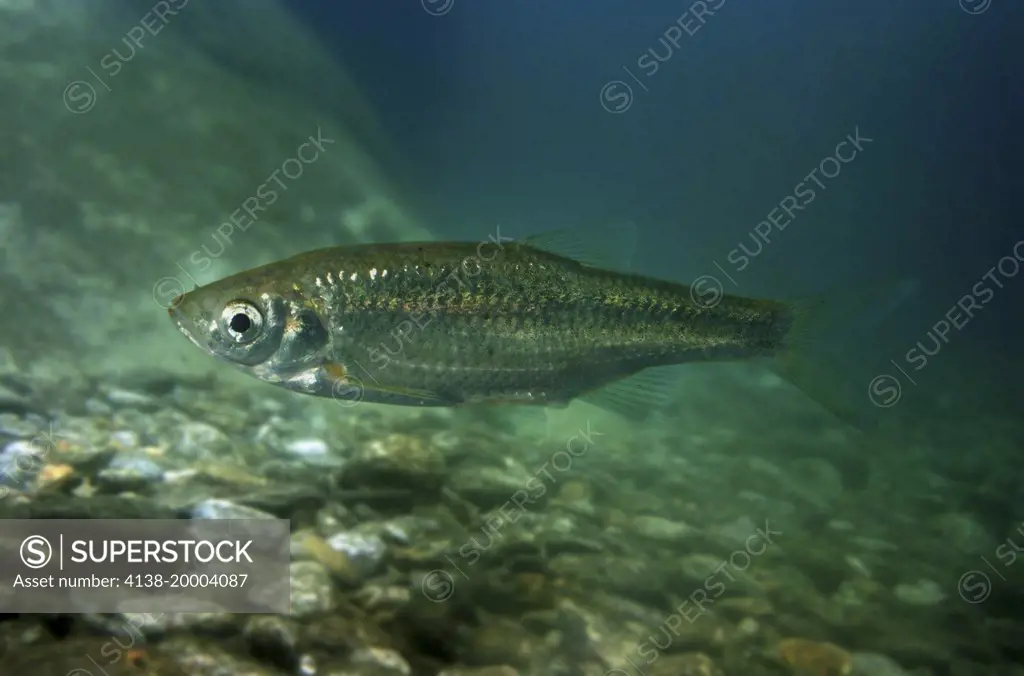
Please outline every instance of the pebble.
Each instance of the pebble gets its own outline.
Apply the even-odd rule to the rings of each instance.
[[[695,528],[681,521],[673,521],[659,516],[638,516],[633,521],[633,527],[638,534],[655,540],[669,542],[677,542],[685,539],[698,532]]]
[[[950,543],[961,553],[969,556],[994,550],[996,546],[995,539],[978,520],[966,514],[958,513],[947,513],[940,516],[937,520],[937,526],[943,540]]]
[[[235,449],[232,441],[224,432],[210,424],[199,422],[190,422],[183,425],[179,430],[171,445],[171,451],[182,456],[187,459],[208,461],[226,457],[233,454]]]
[[[450,476],[447,487],[460,496],[484,509],[491,509],[505,504],[519,491],[525,491],[531,480],[535,482],[540,481],[516,462],[507,468],[481,467],[459,469]],[[546,487],[541,484],[540,488],[531,485],[530,497],[539,498],[541,489]]]
[[[756,536],[758,532],[759,526],[749,516],[741,516],[731,523],[718,527],[714,529],[715,534],[732,545],[741,546],[745,546],[752,536]]]
[[[0,383],[0,412],[5,412],[22,413],[31,410],[31,404],[27,398],[4,385]]]
[[[387,552],[387,547],[382,538],[375,533],[361,532],[357,530],[336,533],[327,538],[328,545],[334,550],[344,554],[361,576],[365,578],[374,575],[382,566]]]
[[[0,484],[23,491],[29,487],[46,464],[47,449],[31,442],[18,440],[7,444],[0,452]]]
[[[138,433],[133,430],[119,430],[110,434],[110,443],[111,447],[118,451],[129,451],[137,449],[141,446],[141,441]]]
[[[136,490],[151,484],[160,482],[164,476],[164,471],[162,467],[147,456],[136,454],[121,453],[112,457],[107,467],[99,471],[97,478],[99,484],[109,490],[121,492]]]
[[[188,636],[172,636],[159,644],[160,649],[165,653],[173,656],[175,665],[189,676],[278,676],[282,671],[246,658],[238,657],[224,649],[215,641]],[[164,676],[162,672],[153,672],[155,676]]]
[[[410,666],[397,650],[372,646],[355,651],[350,659],[352,665],[360,668],[364,668],[370,671],[376,676],[408,676],[413,673]]]
[[[445,471],[445,460],[442,454],[429,440],[405,434],[392,434],[382,439],[376,439],[360,446],[346,465],[346,476],[356,483],[421,488],[426,483],[436,483],[435,478]]]
[[[839,532],[851,532],[856,530],[856,526],[850,521],[838,519],[834,519],[829,521],[827,525],[829,529]]]
[[[333,548],[322,538],[314,532],[307,530],[293,533],[289,545],[289,550],[293,561],[312,560],[322,565],[335,577],[347,585],[358,585],[362,578],[360,571],[353,563],[346,554]]]
[[[730,578],[724,578],[729,582],[730,588],[735,585],[739,588],[744,586],[750,587],[755,585],[745,573],[734,567],[728,565],[728,558],[709,554],[698,553],[684,556],[680,561],[680,567],[682,575],[691,582],[703,585],[713,576],[722,576],[721,570],[728,566]]]
[[[842,475],[832,464],[824,460],[816,458],[802,458],[793,462],[791,466],[790,479],[793,483],[793,488],[809,500],[817,505],[826,506],[834,504],[842,496],[844,489]]]
[[[909,676],[908,672],[903,669],[900,665],[888,656],[872,653],[859,652],[852,654],[852,668],[850,676]]]
[[[291,594],[290,598],[291,608],[291,617],[301,617],[330,612],[336,608],[336,604],[333,585],[327,569],[319,563],[311,561],[297,561],[290,565]]]
[[[344,461],[334,453],[328,444],[321,439],[312,438],[292,440],[284,444],[284,450],[303,462],[313,466],[329,468],[339,467],[343,465]]]
[[[947,595],[939,584],[932,580],[922,579],[912,584],[903,583],[895,586],[895,595],[901,601],[910,605],[925,606],[934,606],[945,600]]]
[[[160,400],[150,395],[125,389],[116,388],[112,388],[106,391],[106,400],[115,407],[132,408],[143,410],[153,410],[159,407],[161,404]]]
[[[271,615],[252,616],[247,620],[243,629],[243,635],[248,643],[251,653],[274,663],[284,665],[294,664],[298,659],[299,626],[290,618]]]
[[[27,416],[23,417],[12,413],[0,413],[0,437],[4,436],[12,438],[29,439],[40,433],[44,428],[43,421],[33,416],[31,417]]]
[[[684,654],[672,654],[661,656],[651,666],[647,676],[724,676],[723,672],[717,667],[709,656],[701,653],[688,653]]]
[[[246,506],[237,504],[228,500],[218,499],[206,499],[194,506],[191,512],[191,518],[196,519],[275,519],[275,516],[261,510]]]
[[[126,612],[122,613],[125,624],[136,629],[146,636],[160,636],[177,631],[189,631],[201,634],[205,633],[220,634],[233,631],[239,623],[238,616],[225,611],[195,612],[178,612],[166,610],[160,610],[155,612]],[[168,601],[161,603],[158,596],[151,599],[133,602],[133,605],[164,609],[172,607]],[[188,602],[191,607],[195,607],[198,601],[194,599]]]
[[[107,417],[113,415],[114,409],[107,402],[93,397],[86,400],[84,407],[86,413],[93,416],[102,417],[100,416]]]

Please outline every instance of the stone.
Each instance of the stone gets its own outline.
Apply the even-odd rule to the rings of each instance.
[[[678,542],[684,540],[697,532],[692,526],[680,521],[674,521],[658,516],[638,516],[633,519],[633,528],[638,534],[651,539],[664,542]]]
[[[207,461],[221,459],[234,453],[235,449],[234,444],[224,432],[210,424],[202,422],[190,422],[183,425],[178,431],[177,437],[172,442],[171,452],[190,460],[198,460]]]
[[[298,618],[330,612],[336,608],[336,601],[329,573],[321,564],[311,561],[297,561],[290,564],[291,590],[291,616]]]
[[[937,605],[946,599],[947,595],[940,585],[933,580],[921,579],[914,583],[902,583],[897,585],[894,590],[895,596],[904,603],[919,606],[932,606]]]

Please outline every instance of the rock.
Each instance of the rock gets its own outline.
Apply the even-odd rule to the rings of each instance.
[[[828,522],[827,527],[834,531],[848,533],[856,530],[856,525],[847,520],[841,519],[833,519]]]
[[[326,540],[330,548],[343,554],[351,563],[360,576],[365,578],[374,575],[383,565],[387,552],[387,547],[379,535],[365,528],[361,530],[343,531],[330,535]]]
[[[842,475],[832,464],[824,460],[815,458],[803,458],[793,462],[790,467],[789,480],[791,487],[802,497],[818,506],[827,507],[833,505],[842,496],[844,488]]]
[[[445,669],[438,673],[437,676],[521,676],[520,672],[509,666],[490,666],[492,667],[474,668],[461,668]]]
[[[290,549],[293,560],[311,560],[320,564],[335,577],[347,585],[356,586],[364,579],[363,570],[344,552],[334,548],[325,540],[314,532],[308,530],[294,533],[290,543]]]
[[[116,451],[120,452],[137,450],[141,445],[141,441],[137,432],[133,430],[125,429],[127,430],[121,430],[111,433],[109,442],[111,447]]]
[[[145,455],[121,453],[113,457],[107,467],[101,470],[96,477],[98,485],[111,492],[123,492],[134,491],[159,482],[163,479],[164,471],[162,467]]]
[[[191,518],[196,519],[274,519],[274,515],[255,508],[244,506],[227,500],[217,499],[206,499],[196,505],[191,512]]]
[[[33,407],[29,399],[1,383],[0,384],[0,412],[4,412],[18,414],[26,413],[32,411]]]
[[[372,646],[356,650],[349,659],[352,666],[366,671],[374,676],[410,676],[412,672],[411,668],[404,658],[396,651],[391,649]]]
[[[412,600],[413,591],[407,586],[389,586],[374,584],[363,585],[353,596],[358,605],[367,611],[377,614],[382,613],[386,616],[394,616],[401,609],[409,605]]]
[[[38,491],[55,490],[63,490],[76,484],[80,483],[80,479],[75,470],[71,465],[65,464],[49,463],[39,473],[36,479],[36,486]]]
[[[176,510],[171,510],[151,500],[140,497],[127,500],[120,496],[93,495],[88,500],[59,493],[40,493],[27,502],[0,500],[0,518],[13,519],[179,519],[181,514]]]
[[[126,408],[132,408],[144,411],[154,410],[162,404],[157,398],[147,394],[119,388],[111,388],[106,391],[106,400],[115,407]]]
[[[939,604],[946,599],[947,595],[939,584],[932,580],[922,579],[912,584],[902,583],[897,585],[894,590],[896,597],[901,601],[910,605],[923,606],[931,606]]]
[[[319,563],[311,561],[298,561],[292,563],[290,567],[291,591],[291,616],[298,618],[330,612],[336,608],[336,603],[333,586],[327,569]]]
[[[716,666],[711,658],[702,653],[677,654],[659,655],[656,661],[650,664],[650,668],[646,673],[650,676],[724,676],[724,672]]]
[[[510,460],[505,468],[491,467],[474,467],[460,468],[449,477],[447,485],[451,491],[477,505],[482,509],[491,509],[505,504],[515,496],[522,496],[524,504],[530,505],[546,495],[547,488],[540,479],[530,474],[521,464]]]
[[[201,422],[190,422],[185,424],[177,431],[177,435],[172,441],[170,452],[189,460],[221,460],[232,455],[235,451],[234,445],[230,438],[222,431],[212,425]]]
[[[596,659],[606,666],[595,673],[611,676],[632,675],[637,672],[633,665],[645,667],[658,657],[658,651],[650,646],[650,635],[665,622],[664,613],[656,613],[654,617],[634,617],[617,615],[586,604],[565,600],[559,604],[559,631],[564,635],[559,649],[576,663]],[[680,625],[685,629],[698,628],[700,623],[692,625],[682,620]],[[545,673],[544,669],[538,669],[538,673]]]
[[[20,416],[13,413],[0,413],[0,444],[6,436],[7,440],[20,439],[30,439],[40,433],[44,428],[44,422],[40,419],[34,416]]]
[[[280,676],[280,670],[244,657],[234,655],[211,640],[182,636],[165,639],[159,645],[162,651],[169,656],[174,665],[190,676]]]
[[[538,638],[529,632],[518,622],[502,617],[489,617],[487,622],[472,631],[463,648],[460,661],[470,665],[483,665],[508,664],[523,668],[531,663],[531,658],[535,658],[544,653],[544,649]]]
[[[757,536],[760,530],[760,526],[747,516],[741,516],[732,522],[712,529],[712,533],[721,540],[732,546],[736,546],[741,547],[746,546],[752,536]]]
[[[663,602],[665,595],[665,588],[671,580],[662,565],[643,557],[633,556],[577,555],[562,554],[547,562],[547,566],[551,572],[568,579],[573,579],[586,588],[603,589],[609,592],[631,595],[638,600],[649,603]],[[688,585],[685,593],[691,593],[696,585]]]
[[[258,490],[247,490],[245,494],[237,496],[237,502],[245,506],[256,509],[266,514],[270,514],[283,518],[292,518],[299,514],[313,511],[322,506],[326,497],[322,489],[314,485],[287,485],[271,486]]]
[[[276,665],[290,671],[301,661],[298,652],[298,640],[299,628],[295,621],[289,618],[271,615],[250,617],[246,622],[242,633],[248,644],[250,653],[256,658]]]
[[[213,461],[192,462],[191,465],[197,475],[201,476],[208,481],[220,484],[238,487],[241,486],[250,487],[267,485],[267,479],[254,473],[245,467],[235,463],[228,463]]]
[[[740,635],[751,637],[759,633],[761,629],[759,622],[755,618],[748,617],[740,621],[737,626],[737,630]]]
[[[732,596],[714,601],[716,610],[730,616],[746,619],[753,620],[753,616],[765,617],[775,615],[775,610],[770,601],[763,597],[741,596]]]
[[[99,417],[100,416],[109,416],[114,413],[114,409],[106,402],[91,396],[84,402],[84,409],[86,414]],[[133,409],[125,409],[128,410],[135,410]]]
[[[592,516],[598,513],[592,501],[593,491],[589,484],[582,481],[568,481],[560,488],[557,495],[552,502],[567,510],[580,515]]]
[[[899,664],[887,656],[873,653],[856,652],[852,654],[852,669],[849,676],[911,676]]]
[[[831,643],[825,642],[818,642],[801,638],[788,638],[779,642],[777,649],[783,663],[798,671],[803,670],[809,673],[820,674],[824,676],[846,676],[850,672],[852,665],[852,656],[845,650]]]
[[[34,483],[38,475],[46,465],[49,453],[47,448],[32,442],[19,440],[9,443],[0,450],[0,485],[9,487],[21,491],[28,491]]]
[[[696,588],[718,583],[726,585],[733,594],[744,590],[750,591],[759,590],[758,584],[745,572],[730,564],[728,559],[709,554],[699,553],[685,556],[680,559],[680,572],[688,584]]]
[[[680,521],[673,521],[659,516],[639,516],[633,519],[633,527],[639,535],[655,540],[665,542],[679,542],[698,532],[692,526]]]
[[[122,612],[117,623],[122,628],[126,627],[151,637],[164,635],[175,631],[214,634],[227,634],[234,633],[240,620],[237,616],[227,611],[211,612],[184,612],[161,611],[157,612]],[[168,606],[159,603],[159,599],[144,601],[140,605],[157,606],[163,608]],[[195,605],[190,600],[189,605]]]
[[[895,544],[881,539],[857,535],[850,538],[850,542],[855,544],[860,547],[869,552],[876,553],[883,553],[887,552],[892,553],[899,551],[899,547]]]
[[[960,553],[970,556],[994,550],[996,545],[996,541],[983,525],[970,515],[961,513],[944,513],[936,519],[936,529],[943,542],[947,542],[953,545]]]
[[[141,368],[120,369],[118,381],[120,386],[134,391],[146,393],[158,397],[162,397],[181,389],[205,391],[211,389],[216,383],[214,373],[208,371],[193,373],[177,369],[171,370],[156,369],[149,366]]]
[[[304,438],[290,441],[284,444],[283,449],[300,461],[311,466],[329,468],[342,467],[343,459],[337,455],[324,440],[316,438]]]
[[[418,493],[430,493],[436,491],[440,484],[445,467],[444,457],[429,440],[405,434],[392,434],[382,439],[375,439],[363,444],[345,465],[342,477],[342,486],[356,488],[384,487],[408,488]]]
[[[207,673],[183,670],[174,663],[174,648],[133,646],[134,641],[120,644],[110,636],[102,637],[72,638],[57,642],[49,641],[30,646],[20,646],[3,655],[3,673],[30,676],[85,676],[94,673],[110,676],[207,676]],[[235,671],[226,673],[256,675],[249,672]]]

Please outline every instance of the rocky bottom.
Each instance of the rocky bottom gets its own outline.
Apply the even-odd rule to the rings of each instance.
[[[127,376],[114,388],[107,380],[39,369],[0,373],[0,518],[287,518],[291,522],[290,614],[237,614],[214,606],[204,613],[134,612],[0,616],[0,673],[30,676],[273,676],[513,676],[1024,675],[1024,628],[1018,612],[1024,597],[1013,566],[1024,532],[1011,514],[986,512],[965,484],[909,463],[892,463],[885,448],[854,483],[843,464],[844,442],[833,430],[744,432],[721,425],[681,431],[651,424],[625,434],[600,418],[584,420],[565,437],[524,434],[501,415],[318,405],[262,387],[239,391],[213,381],[180,382],[161,375]]]

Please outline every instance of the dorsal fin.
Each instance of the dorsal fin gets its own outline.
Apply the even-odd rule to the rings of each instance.
[[[518,243],[573,260],[587,266],[616,270],[624,272],[629,270],[636,249],[637,231],[634,223],[628,222],[617,227],[611,233],[595,233],[573,228],[561,228],[537,234],[520,239]]]

